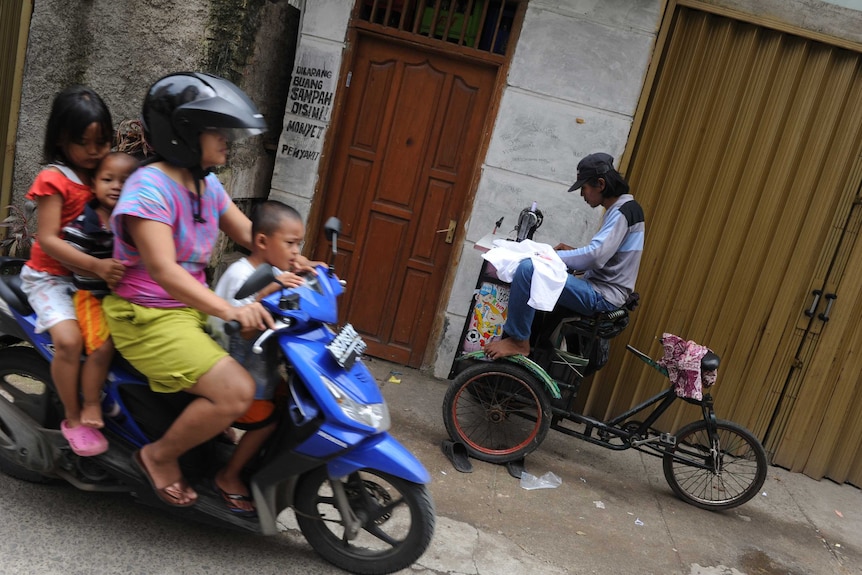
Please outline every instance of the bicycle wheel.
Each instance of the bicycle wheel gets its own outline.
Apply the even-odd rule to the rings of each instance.
[[[715,443],[710,438],[705,421],[697,421],[684,426],[676,435],[676,446],[663,457],[663,469],[666,480],[676,495],[688,503],[707,510],[727,510],[747,502],[758,493],[766,478],[768,464],[765,450],[755,436],[742,426],[729,421],[717,420]]]
[[[443,418],[447,431],[452,439],[464,443],[470,455],[479,460],[495,463],[503,463],[519,459],[536,449],[546,436],[550,423],[550,407],[548,395],[542,384],[526,370],[518,366],[502,362],[476,364],[458,375],[451,384],[443,400]]]

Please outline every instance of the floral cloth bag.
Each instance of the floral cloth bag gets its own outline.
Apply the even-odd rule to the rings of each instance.
[[[686,341],[676,335],[664,333],[662,337],[664,356],[658,363],[667,369],[669,378],[674,385],[675,393],[680,397],[693,399],[698,401],[702,400],[702,389],[713,386],[717,376],[716,371],[701,372],[701,359],[712,350],[692,341]]]

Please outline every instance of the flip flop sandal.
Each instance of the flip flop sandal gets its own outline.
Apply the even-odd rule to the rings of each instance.
[[[177,507],[189,507],[195,504],[198,499],[193,499],[186,503],[179,503],[180,498],[183,494],[187,495],[187,490],[190,488],[186,481],[182,478],[164,487],[160,488],[156,486],[143,461],[140,454],[140,450],[136,450],[133,455],[133,461],[136,465],[143,476],[147,479],[155,494],[161,501],[170,506]]]
[[[253,497],[245,495],[229,493],[220,488],[213,478],[211,484],[213,491],[223,499],[229,511],[235,515],[241,517],[256,517],[258,512],[254,509],[248,510],[237,506],[236,502],[249,502],[253,505]]]
[[[525,470],[525,459],[523,457],[513,461],[506,462],[507,471],[512,477],[517,479],[521,479],[522,474]]]
[[[470,473],[474,470],[470,461],[466,447],[463,443],[449,440],[444,440],[441,444],[441,449],[444,454],[450,461],[456,470],[463,473]]]
[[[69,444],[73,452],[78,455],[84,457],[92,457],[104,453],[108,448],[108,442],[102,433],[96,429],[82,425],[73,428],[68,426],[68,421],[64,419],[61,423],[60,428],[62,434]]]

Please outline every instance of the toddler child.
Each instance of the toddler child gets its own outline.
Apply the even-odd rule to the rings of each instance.
[[[107,284],[103,279],[73,272],[73,282],[77,290],[72,297],[88,360],[81,371],[81,393],[83,397],[81,420],[83,424],[96,428],[103,427],[100,397],[102,387],[115,352],[101,305],[101,299],[110,292]],[[112,258],[113,234],[109,227],[109,220],[126,179],[138,168],[138,161],[132,156],[123,152],[112,152],[103,158],[96,171],[93,186],[95,198],[86,205],[82,214],[63,229],[65,240],[80,251],[100,259]]]
[[[277,349],[272,345],[266,345],[262,354],[257,355],[250,351],[258,334],[254,332],[225,336],[223,328],[225,322],[211,315],[210,324],[214,335],[238,362],[250,372],[257,386],[254,401],[244,416],[237,421],[238,426],[247,429],[239,441],[226,467],[218,472],[213,481],[215,490],[223,498],[230,510],[239,515],[254,516],[255,510],[248,489],[241,477],[242,469],[258,452],[275,427],[275,405],[273,399],[275,390],[281,379],[277,370],[267,368],[268,361],[277,359]],[[235,262],[227,269],[217,283],[215,293],[237,307],[259,300],[282,287],[274,282],[257,293],[243,300],[234,299],[236,293],[258,266],[268,264],[276,268],[277,281],[285,287],[298,287],[305,281],[297,272],[313,269],[307,259],[299,254],[305,230],[301,216],[295,209],[280,202],[270,200],[258,205],[252,216],[252,249],[250,255]]]

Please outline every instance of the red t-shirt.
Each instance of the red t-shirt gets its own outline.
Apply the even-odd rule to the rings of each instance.
[[[93,199],[94,195],[89,187],[71,180],[61,173],[50,169],[45,169],[40,172],[25,197],[34,201],[38,198],[58,194],[62,197],[62,203],[60,229],[67,225],[82,213],[87,203]],[[31,256],[27,264],[32,269],[59,276],[72,276],[71,272],[59,262],[44,252],[37,238],[31,250]]]

